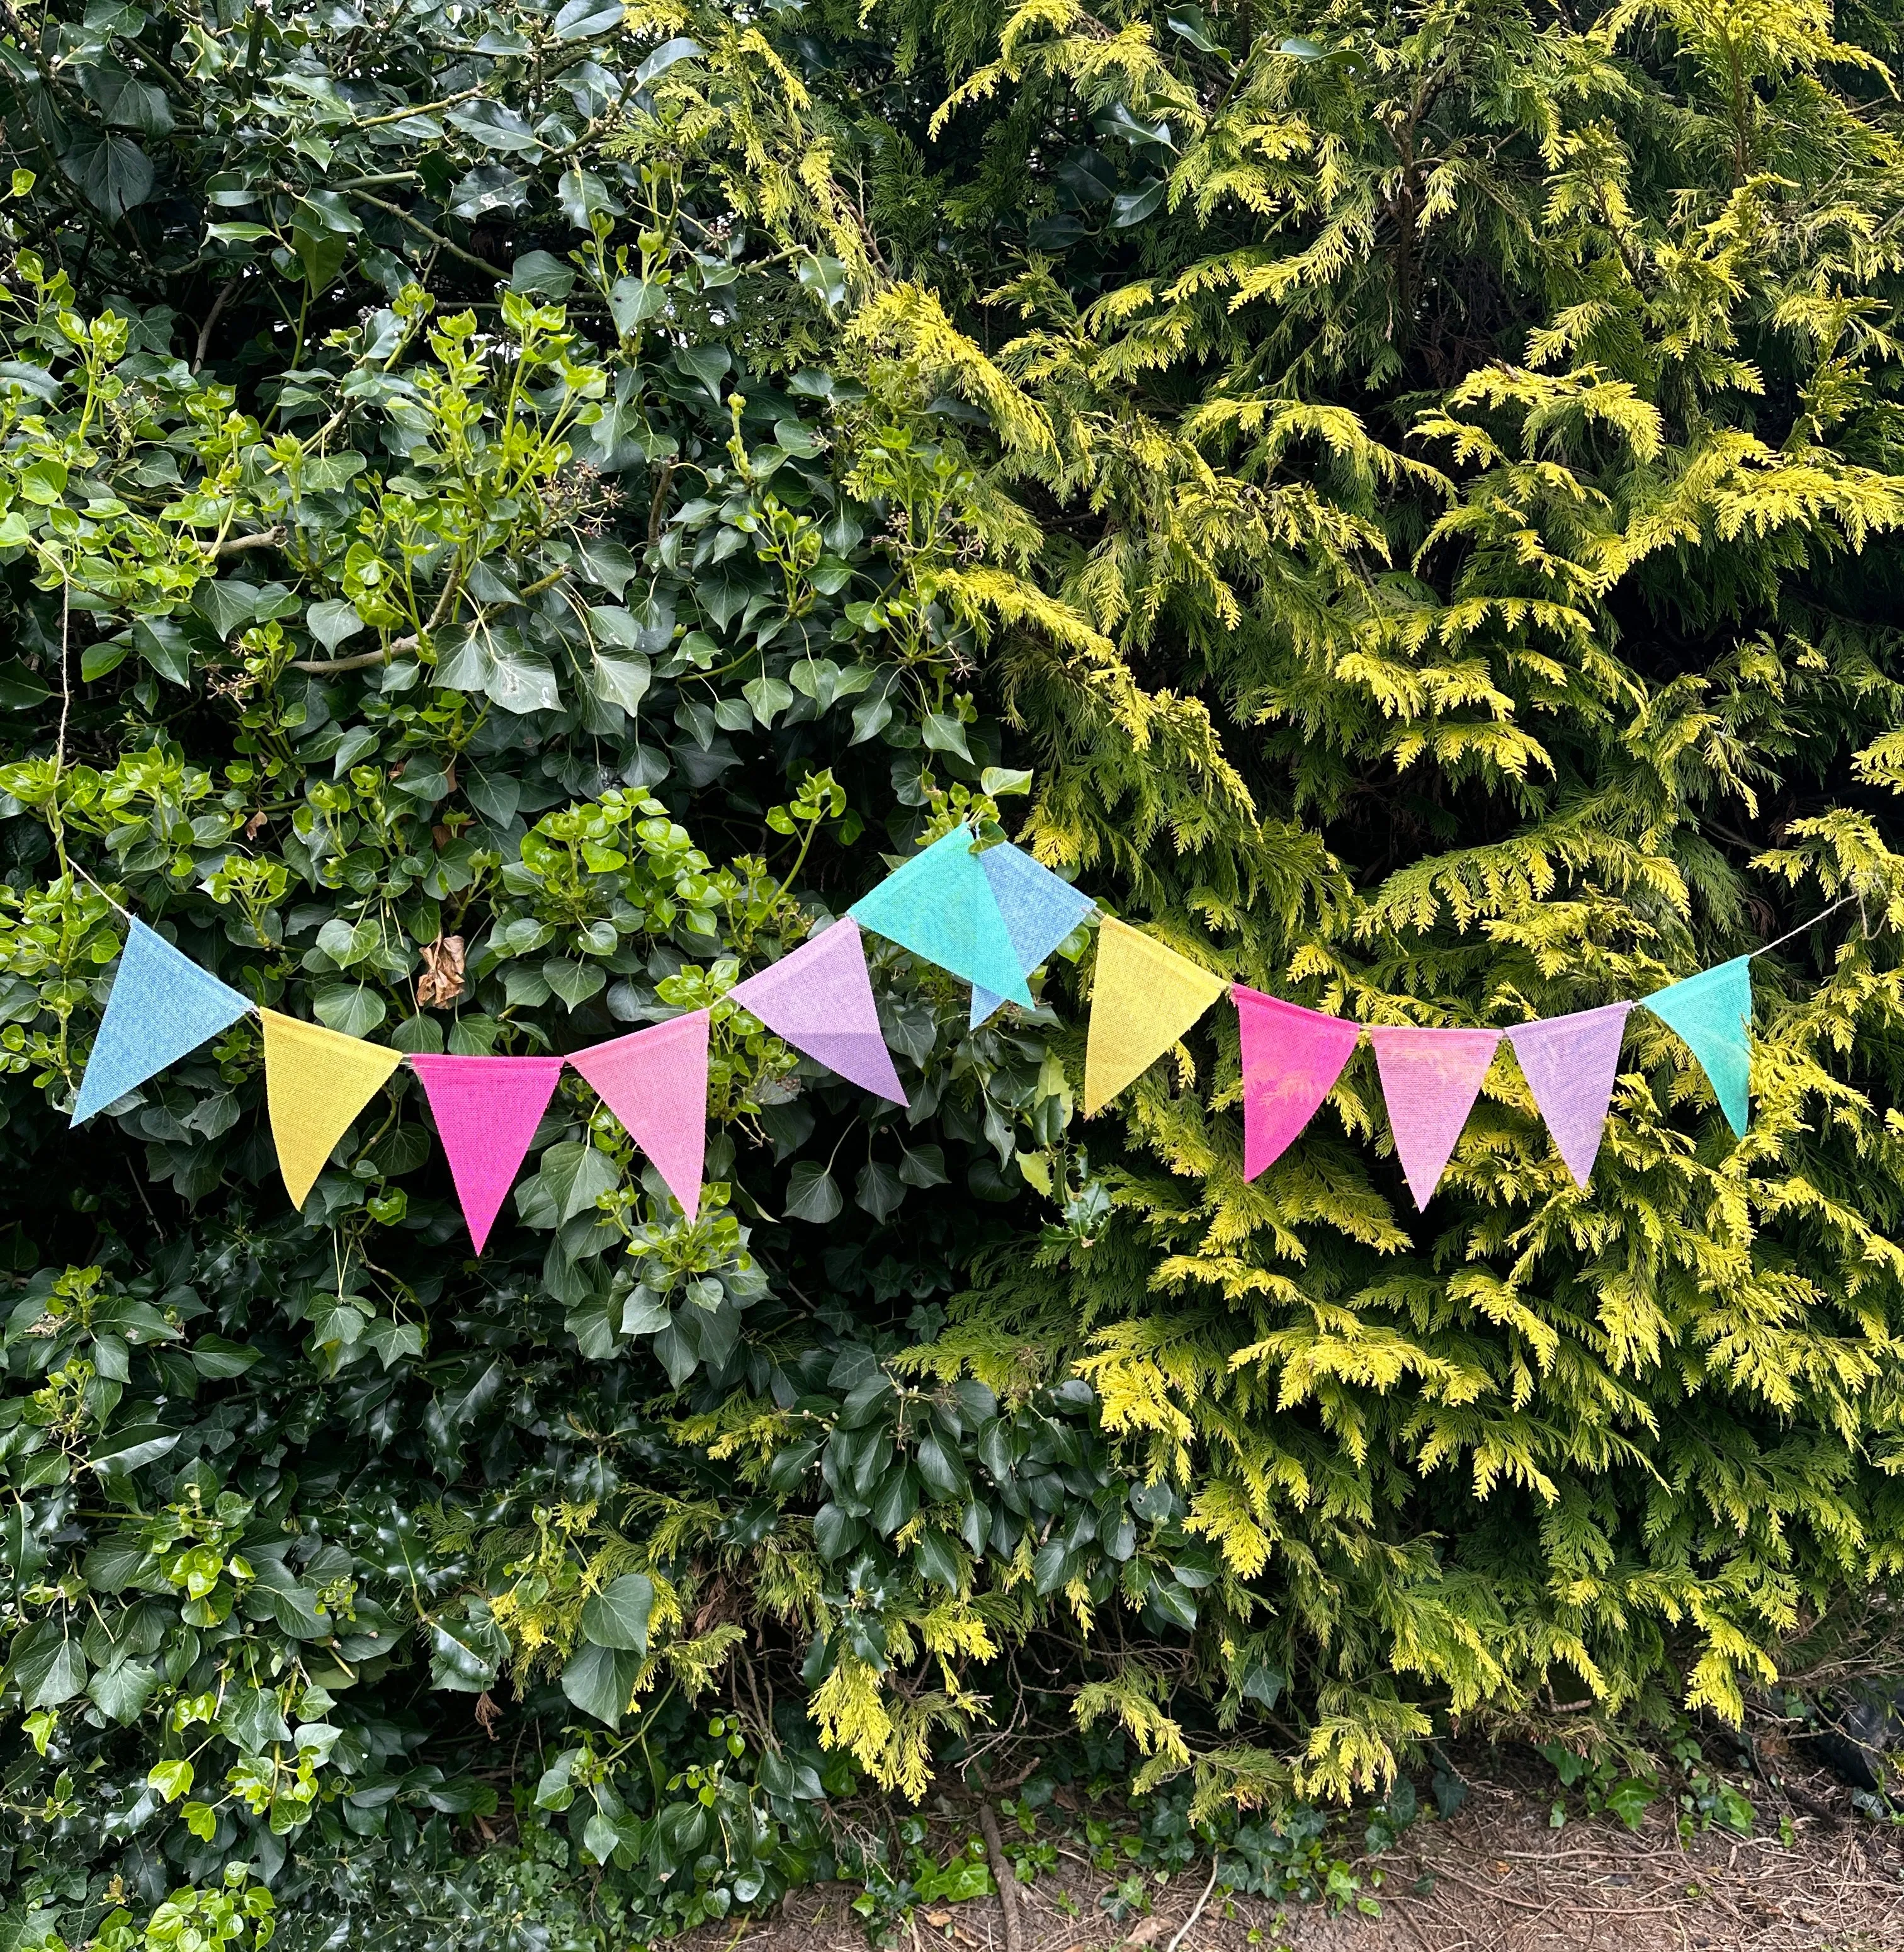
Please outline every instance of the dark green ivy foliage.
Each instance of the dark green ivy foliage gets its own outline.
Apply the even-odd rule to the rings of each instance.
[[[1899,784],[1900,165],[1890,8],[1622,5],[1585,19],[1512,5],[857,9],[119,6],[0,15],[11,193],[0,390],[5,1265],[1,1835],[12,1943],[67,1938],[245,1861],[272,1886],[280,1941],[647,1938],[839,1863],[824,1803],[860,1788],[912,1797],[1037,1675],[1057,1710],[1127,1731],[1149,1785],[1188,1772],[1199,1812],[1377,1786],[1444,1719],[1738,1708],[1897,1571],[1904,1265],[1892,796]],[[1222,1010],[1093,1126],[1076,1118],[1089,940],[1052,964],[1040,1007],[968,1033],[961,986],[877,944],[874,981],[911,1108],[885,1108],[786,1050],[724,996],[957,818],[1018,834],[1104,902],[1226,974],[1366,1021],[1502,1024],[1644,993],[1856,895],[1831,926],[1763,962],[1754,1131],[1735,1143],[1683,1050],[1637,1015],[1593,1188],[1572,1189],[1505,1055],[1426,1216],[1403,1191],[1366,1058],[1289,1156],[1244,1184],[1234,1020]],[[65,1120],[123,934],[121,902],[258,1002],[411,1050],[558,1052],[711,1004],[709,1188],[693,1226],[583,1086],[564,1084],[487,1253],[474,1261],[418,1094],[398,1072],[295,1215],[277,1182],[249,1020],[77,1134]]]

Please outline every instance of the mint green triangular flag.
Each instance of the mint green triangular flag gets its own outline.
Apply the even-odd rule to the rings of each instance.
[[[969,827],[955,827],[889,876],[848,912],[855,921],[974,984],[1030,1007],[1031,1000],[1011,935],[980,859],[971,852],[973,837]]]
[[[1696,975],[1644,999],[1643,1006],[1668,1024],[1690,1049],[1711,1081],[1721,1108],[1736,1134],[1743,1136],[1749,1118],[1750,1023],[1752,1006],[1749,957],[1741,956]]]

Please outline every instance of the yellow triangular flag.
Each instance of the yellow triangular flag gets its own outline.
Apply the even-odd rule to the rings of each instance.
[[[299,1209],[333,1149],[355,1116],[400,1063],[402,1053],[266,1009],[262,1011],[268,1109],[283,1177],[294,1205]]]
[[[1087,1115],[1096,1112],[1184,1035],[1227,987],[1224,981],[1136,929],[1107,917],[1102,924],[1099,937],[1086,1059],[1084,1109]]]

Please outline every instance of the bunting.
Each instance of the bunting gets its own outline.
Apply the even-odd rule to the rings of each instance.
[[[611,1109],[661,1176],[691,1223],[698,1215],[705,1153],[710,1015],[705,1009],[571,1055],[568,1061]]]
[[[1107,916],[1100,924],[1086,1045],[1083,1109],[1087,1115],[1095,1113],[1185,1034],[1224,990],[1222,980],[1135,928]]]
[[[1749,1119],[1750,1026],[1752,1005],[1749,957],[1740,957],[1677,983],[1645,999],[1643,1006],[1662,1019],[1688,1046],[1705,1071],[1734,1134],[1743,1137]]]
[[[1618,1003],[1595,1009],[1509,1028],[1505,1033],[1561,1156],[1577,1186],[1586,1187],[1603,1133],[1630,1003]]]
[[[553,1093],[565,1060],[559,1056],[492,1056],[416,1054],[410,1060],[422,1079],[475,1250],[480,1256]]]
[[[842,918],[793,953],[738,985],[730,993],[734,1000],[793,1046],[868,1090],[902,1106],[907,1103],[881,1032],[867,970],[858,924],[849,917]]]
[[[115,980],[71,1116],[73,1125],[81,1123],[233,1023],[251,1007],[245,997],[207,972],[142,921],[132,918]]]
[[[1007,923],[980,860],[973,852],[973,834],[963,826],[955,827],[895,871],[848,911],[850,918],[963,979],[1029,1006],[1031,999]]]
[[[1095,908],[1093,901],[1015,846],[1006,842],[985,849],[977,858],[1007,930],[1019,968],[1027,975],[1046,959]],[[969,1024],[975,1029],[998,1009],[1006,999],[974,983],[971,999]]]
[[[971,982],[970,1024],[980,1026],[1008,998],[1030,1004],[1027,976],[1092,914],[1092,899],[1008,842],[974,851],[971,829],[961,825],[920,852],[821,934],[730,991],[734,1002],[802,1053],[897,1105],[907,1103],[882,1032],[865,959],[861,924]],[[1740,956],[1649,996],[1497,1030],[1377,1026],[1369,1031],[1399,1161],[1418,1206],[1425,1206],[1442,1178],[1502,1037],[1508,1038],[1569,1175],[1584,1189],[1601,1146],[1628,1014],[1643,1006],[1676,1033],[1705,1071],[1733,1131],[1743,1136],[1749,1120],[1752,993],[1749,956]],[[710,1015],[705,1009],[564,1056],[410,1056],[431,1106],[476,1250],[481,1252],[566,1064],[573,1065],[622,1122],[692,1222],[699,1215],[705,1161]],[[111,1106],[255,1006],[130,915],[123,952],[71,1115],[75,1125]],[[1086,1048],[1083,1109],[1095,1114],[1187,1032],[1226,987],[1218,976],[1135,928],[1107,917],[1099,930]],[[268,1113],[286,1190],[300,1209],[337,1143],[405,1055],[272,1010],[261,1009]],[[1358,1025],[1236,984],[1241,1050],[1246,1178],[1255,1178],[1288,1150],[1337,1084],[1362,1034]]]
[[[1352,1021],[1306,1009],[1239,984],[1231,990],[1240,1018],[1244,1111],[1244,1175],[1252,1180],[1277,1159],[1301,1132],[1333,1087],[1359,1041],[1360,1028]]]
[[[1370,1029],[1398,1157],[1418,1209],[1424,1208],[1440,1183],[1502,1034],[1497,1030],[1379,1026]]]
[[[301,1210],[311,1188],[352,1122],[402,1062],[402,1053],[267,1009],[261,1010],[266,1071],[267,1109],[282,1176],[293,1207]]]

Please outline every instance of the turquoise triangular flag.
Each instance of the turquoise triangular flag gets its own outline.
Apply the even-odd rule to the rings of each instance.
[[[141,921],[133,919],[105,1015],[83,1078],[72,1120],[76,1125],[116,1100],[236,1020],[251,1006],[244,996],[207,972]]]
[[[858,923],[971,983],[1030,1006],[1031,1001],[1008,927],[978,856],[971,852],[972,835],[968,827],[955,827],[885,879],[848,912]]]
[[[1671,986],[1644,999],[1644,1006],[1667,1024],[1690,1048],[1710,1080],[1721,1107],[1736,1135],[1745,1134],[1749,1119],[1750,1022],[1752,1006],[1749,957],[1741,956]]]
[[[1021,971],[1029,974],[1066,939],[1095,906],[1092,900],[1015,846],[1007,842],[987,849],[977,856],[1005,921]],[[970,1024],[977,1028],[1001,1006],[1004,998],[976,984],[971,995]]]

